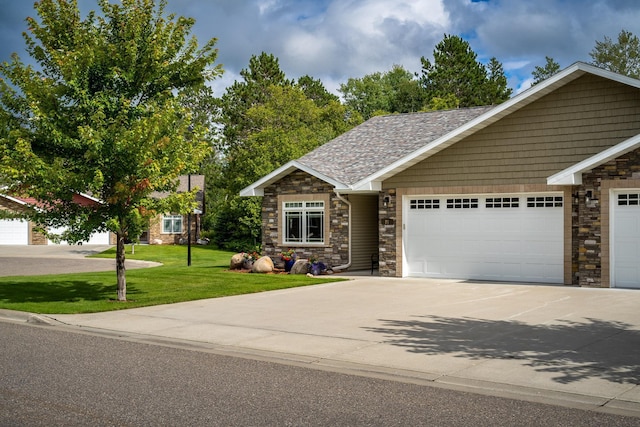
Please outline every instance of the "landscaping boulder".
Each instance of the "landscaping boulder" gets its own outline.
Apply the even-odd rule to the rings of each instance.
[[[274,264],[269,256],[264,256],[253,262],[252,273],[271,273],[274,269]]]
[[[307,259],[297,259],[295,263],[291,269],[290,274],[307,274],[308,270],[308,267],[309,263]]]
[[[242,253],[237,253],[231,257],[230,265],[230,269],[241,269],[243,266],[244,261],[244,257]]]

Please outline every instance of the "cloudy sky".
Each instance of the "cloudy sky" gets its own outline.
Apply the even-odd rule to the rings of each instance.
[[[420,72],[420,56],[431,58],[435,46],[445,33],[459,35],[466,39],[483,63],[494,55],[503,65],[515,92],[530,87],[531,72],[536,65],[545,65],[545,55],[553,57],[563,68],[577,61],[590,61],[589,53],[597,40],[601,41],[606,36],[615,39],[622,28],[640,36],[640,1],[634,0],[168,0],[168,11],[196,18],[194,33],[202,44],[213,36],[218,39],[218,62],[223,64],[226,74],[212,84],[218,95],[239,76],[239,71],[247,66],[250,57],[263,51],[276,55],[289,79],[307,74],[322,80],[326,87],[333,92],[350,77],[359,77],[377,71],[385,72],[398,63],[413,72]],[[24,57],[22,33],[26,28],[24,18],[33,14],[33,0],[0,0],[0,60],[7,60],[13,51]],[[78,0],[82,12],[97,8],[97,0]]]

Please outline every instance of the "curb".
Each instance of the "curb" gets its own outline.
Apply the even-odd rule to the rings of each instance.
[[[49,326],[57,324],[54,320],[48,317],[42,315],[26,312],[12,310],[0,309],[0,320],[5,320],[17,322],[23,322],[31,324],[42,325],[47,325]]]

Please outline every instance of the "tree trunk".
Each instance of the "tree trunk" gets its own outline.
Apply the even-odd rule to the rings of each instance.
[[[117,285],[117,301],[126,301],[126,281],[125,258],[125,240],[124,236],[118,233],[117,236],[116,261]]]

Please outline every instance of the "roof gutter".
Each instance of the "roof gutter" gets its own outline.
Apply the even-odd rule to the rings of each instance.
[[[352,207],[350,202],[343,198],[341,194],[336,190],[334,191],[338,199],[343,202],[348,206],[348,261],[346,264],[338,266],[333,266],[332,269],[338,270],[342,270],[346,269],[350,267],[352,263]]]

